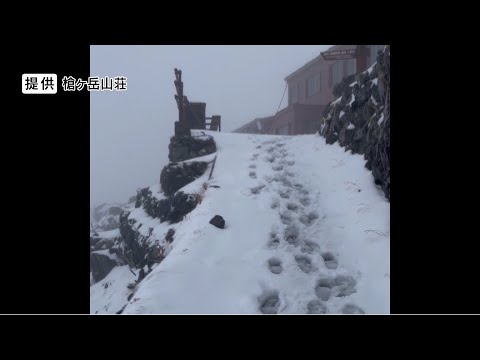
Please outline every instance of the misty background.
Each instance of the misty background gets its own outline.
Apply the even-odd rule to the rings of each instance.
[[[90,76],[127,76],[127,92],[91,91],[90,96],[90,205],[102,202],[127,202],[129,197],[136,194],[136,189],[159,183],[160,171],[168,162],[168,146],[170,137],[174,135],[174,122],[179,119],[175,99],[174,68],[181,69],[185,95],[193,102],[206,102],[206,116],[221,115],[222,132],[230,132],[257,117],[271,116],[276,113],[285,88],[285,77],[333,45],[323,45],[227,46],[223,45],[207,46],[101,46],[90,47]],[[289,93],[285,93],[281,108],[287,105]]]

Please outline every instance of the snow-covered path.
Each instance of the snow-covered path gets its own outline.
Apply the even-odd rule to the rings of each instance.
[[[260,136],[209,132],[217,142],[218,154],[213,178],[209,183],[220,187],[208,189],[201,204],[176,226],[175,238],[171,252],[141,283],[123,313],[304,313],[389,313],[389,258],[390,246],[389,219],[390,205],[374,184],[372,174],[364,167],[365,161],[361,155],[352,155],[336,144],[326,146],[324,138],[314,135],[289,137],[275,136]],[[226,219],[226,229],[218,229],[207,223],[217,213]],[[111,280],[112,273],[95,287]]]

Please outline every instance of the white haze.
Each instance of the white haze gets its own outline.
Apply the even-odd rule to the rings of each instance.
[[[192,101],[207,102],[207,116],[219,114],[222,118],[222,131],[231,131],[257,117],[272,115],[276,112],[285,89],[285,77],[332,45],[252,46],[101,46],[90,46],[90,76],[127,76],[127,92],[91,92],[90,127],[90,203],[109,202],[126,202],[130,196],[134,195],[138,187],[145,187],[159,182],[160,171],[168,161],[168,139],[173,135],[174,123],[179,117],[174,96],[174,67],[183,71],[185,95]],[[287,97],[286,93],[281,107],[286,107]]]

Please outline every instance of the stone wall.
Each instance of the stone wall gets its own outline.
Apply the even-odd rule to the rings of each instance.
[[[174,136],[170,138],[169,151],[169,158],[170,162],[179,162],[194,158],[199,157],[210,154],[216,152],[216,146],[214,141],[212,137],[206,136],[195,137],[193,136]]]
[[[337,99],[329,104],[325,111],[319,135],[325,136],[327,144],[332,144],[336,141],[348,151],[359,154],[363,154],[367,161],[366,166],[372,172],[376,184],[380,186],[384,192],[386,197],[390,200],[390,47],[386,46],[383,52],[378,54],[376,63],[363,73],[348,77],[335,87],[333,92]]]

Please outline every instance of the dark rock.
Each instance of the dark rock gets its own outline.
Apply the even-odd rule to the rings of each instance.
[[[171,223],[176,223],[183,220],[184,216],[193,210],[197,205],[199,200],[197,195],[193,194],[186,194],[182,192],[177,192],[174,197],[170,198],[170,204],[171,208],[169,212],[165,218],[167,220]]]
[[[333,90],[333,94],[336,98],[342,95],[346,88],[349,88],[349,86],[355,79],[355,75],[350,75],[342,80],[341,82],[334,86]],[[349,96],[349,95],[350,94],[346,95]]]
[[[134,266],[138,268],[143,268],[146,264],[146,255],[149,250],[149,246],[145,243],[140,243],[140,237],[138,232],[132,228],[133,222],[130,222],[128,217],[130,212],[123,212],[120,216],[120,232],[122,236],[123,247],[124,249],[121,255],[130,266]]]
[[[339,142],[340,145],[343,146],[350,144],[352,142],[355,130],[353,129],[347,129],[345,126],[341,131],[338,138]]]
[[[144,269],[142,268],[139,273],[139,277],[138,278],[137,283],[141,282],[145,277],[146,275]]]
[[[160,179],[161,185],[163,191],[167,196],[171,195],[184,186],[188,184],[204,174],[209,164],[205,162],[191,162],[189,163],[185,163],[179,164],[173,163],[166,166],[162,170]]]
[[[338,140],[338,136],[334,132],[330,132],[329,136],[328,134],[326,138],[326,143],[328,144],[332,144],[336,142]]]
[[[181,221],[185,215],[194,209],[199,202],[198,196],[194,194],[186,194],[181,191],[179,191],[165,199],[159,200],[157,198],[153,197],[151,191],[142,191],[146,189],[138,190],[137,201],[139,207],[142,206],[146,213],[153,218],[159,218],[161,222],[168,221],[171,223],[175,223]]]
[[[94,253],[90,253],[90,267],[92,274],[93,279],[97,282],[105,278],[113,268],[117,265],[115,260],[110,259],[108,256],[102,254]]]
[[[222,216],[216,215],[210,220],[210,222],[209,223],[217,227],[217,228],[224,229],[225,223],[225,221]]]
[[[183,136],[174,136],[170,139],[169,150],[169,160],[172,162],[178,162],[201,156],[202,156],[216,152],[216,146],[213,138],[205,137],[197,138],[199,137]]]
[[[175,230],[172,228],[170,229],[169,229],[165,237],[165,240],[169,242],[170,243],[174,242],[173,241],[173,235],[175,234]]]
[[[164,258],[163,248],[159,246],[153,246],[152,249],[151,247],[147,256],[149,263],[153,264],[156,263],[160,263]],[[148,266],[151,267],[151,266],[152,265]]]
[[[90,236],[90,244],[91,246],[95,246],[101,239],[100,237],[96,236]]]
[[[127,305],[126,303],[120,310],[115,313],[118,314],[122,314],[124,310]]]

